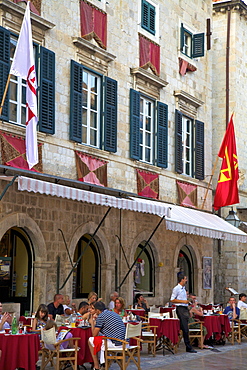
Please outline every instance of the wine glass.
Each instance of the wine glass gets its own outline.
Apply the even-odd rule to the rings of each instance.
[[[23,323],[22,321],[19,321],[19,332],[22,333]]]

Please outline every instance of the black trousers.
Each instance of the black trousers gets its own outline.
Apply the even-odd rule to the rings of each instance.
[[[177,306],[176,308],[176,312],[178,317],[180,321],[180,327],[183,332],[183,336],[185,345],[188,350],[189,350],[193,347],[190,345],[189,334],[189,330],[188,326],[189,318],[189,312],[188,307],[184,306]]]

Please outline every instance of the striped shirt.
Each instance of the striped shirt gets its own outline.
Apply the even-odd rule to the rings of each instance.
[[[173,291],[172,292],[171,299],[170,299],[171,301],[175,299],[180,300],[187,300],[187,295],[185,287],[178,283],[178,285],[174,287]],[[177,306],[188,306],[188,304],[182,303],[173,303]]]
[[[104,311],[100,313],[98,317],[96,318],[96,322],[95,327],[100,328],[100,333],[104,335],[104,336],[111,337],[123,340],[125,339],[125,326],[120,316],[116,313],[112,311],[104,310]],[[116,345],[123,345],[120,342],[112,340],[112,342]]]

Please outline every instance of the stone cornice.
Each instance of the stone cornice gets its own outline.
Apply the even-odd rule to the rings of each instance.
[[[224,1],[219,1],[213,2],[213,12],[215,13],[219,12],[224,13],[229,10],[239,11],[240,15],[247,17],[247,4],[245,3],[241,0],[228,0]]]
[[[8,0],[0,0],[0,9],[2,9],[7,12],[23,17],[25,12],[25,9],[19,5]],[[52,29],[55,25],[55,24],[51,22],[46,20],[40,16],[31,12],[31,23],[44,30]]]
[[[162,88],[168,85],[168,82],[153,74],[149,72],[142,68],[130,68],[130,70],[131,74],[136,76],[148,82],[153,85],[159,87],[157,88]]]
[[[72,37],[72,40],[75,46],[76,46],[80,49],[84,50],[86,49],[89,53],[94,55],[98,57],[108,63],[113,61],[116,57],[116,56],[106,51],[100,47],[93,44],[89,41],[80,37]]]
[[[204,102],[200,100],[186,92],[182,90],[178,90],[180,91],[174,91],[174,96],[175,96],[179,99],[183,100],[192,105],[196,108],[197,108],[204,104]]]

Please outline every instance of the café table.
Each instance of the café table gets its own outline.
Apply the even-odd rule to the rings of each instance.
[[[143,318],[143,316],[144,318],[146,314],[144,309],[126,309],[126,311],[128,314],[133,313],[131,314],[137,315]]]
[[[173,317],[172,311],[177,308],[173,307],[160,307],[160,311],[158,312],[162,313],[166,313],[169,312],[170,318],[174,318]]]
[[[33,318],[31,317],[20,316],[19,319],[19,321],[22,321],[24,326],[27,325],[32,325],[32,322]]]
[[[229,334],[231,330],[230,323],[227,315],[221,314],[223,315],[208,315],[201,317],[197,317],[202,321],[204,321],[204,326],[205,326],[207,330],[207,334],[205,338],[206,340],[213,336],[216,340],[220,340],[222,338],[222,334],[227,337]]]
[[[17,368],[22,368],[26,370],[36,370],[36,363],[38,360],[38,352],[40,348],[40,340],[38,334],[19,334],[15,335],[9,334],[0,334],[0,348],[1,352],[0,365],[0,369],[5,370],[14,370]]]
[[[60,329],[64,328],[65,329],[70,329],[71,334],[72,332],[73,337],[77,337],[81,339],[79,340],[78,341],[78,347],[80,348],[78,352],[78,365],[82,365],[85,363],[89,362],[93,362],[88,343],[88,340],[92,335],[91,327],[81,327],[83,328],[78,327],[76,328],[60,327]]]
[[[161,347],[163,348],[163,355],[164,353],[164,349],[166,349],[173,353],[177,351],[177,346],[179,339],[180,327],[180,323],[179,319],[171,318],[168,319],[150,318],[150,326],[157,326],[156,332],[157,336],[160,340],[160,342],[157,349]]]

